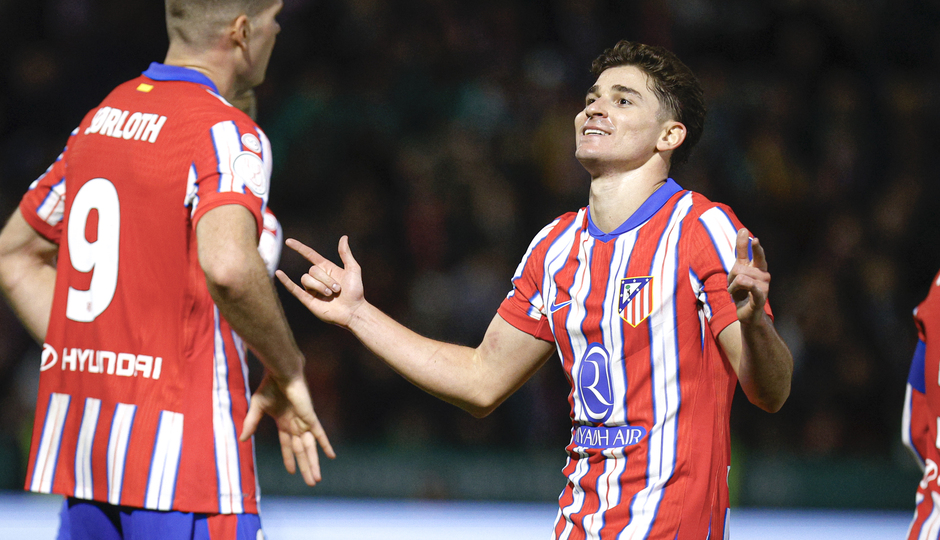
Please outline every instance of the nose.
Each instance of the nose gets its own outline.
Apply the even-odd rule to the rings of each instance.
[[[598,116],[602,117],[606,116],[606,110],[601,104],[601,100],[597,99],[586,105],[584,112],[588,118]]]

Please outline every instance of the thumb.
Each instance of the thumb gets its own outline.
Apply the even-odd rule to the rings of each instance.
[[[344,266],[347,270],[354,269],[358,271],[359,266],[351,251],[349,244],[348,236],[344,235],[340,238],[338,250]]]
[[[248,440],[255,432],[263,414],[261,407],[258,403],[258,399],[252,399],[250,406],[243,423],[243,428],[239,440],[243,442]]]

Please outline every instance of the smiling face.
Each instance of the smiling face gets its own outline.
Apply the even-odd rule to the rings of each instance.
[[[585,107],[575,118],[576,138],[576,157],[593,176],[614,172],[627,172],[640,167],[662,152],[672,150],[683,141],[685,133],[684,126],[663,114],[658,99],[649,87],[649,78],[641,69],[629,65],[609,68],[602,72],[586,96]],[[667,171],[669,155],[664,155]]]

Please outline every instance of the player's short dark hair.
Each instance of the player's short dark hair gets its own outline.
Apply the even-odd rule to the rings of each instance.
[[[685,125],[687,132],[685,142],[673,151],[672,163],[684,163],[702,134],[706,112],[703,90],[699,81],[688,67],[682,63],[674,53],[662,47],[622,40],[613,47],[606,50],[594,60],[591,70],[595,77],[599,77],[602,72],[610,68],[622,66],[634,66],[646,73],[650,80],[651,90],[658,99],[662,111],[672,119]]]
[[[182,39],[185,43],[196,46],[205,45],[215,37],[215,33],[243,13],[250,17],[254,17],[273,4],[276,0],[165,0],[165,11],[167,27],[170,39]]]

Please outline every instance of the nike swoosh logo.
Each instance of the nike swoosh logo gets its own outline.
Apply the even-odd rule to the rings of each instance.
[[[563,308],[571,303],[571,300],[559,304],[555,304],[553,303],[550,307],[551,314]]]

